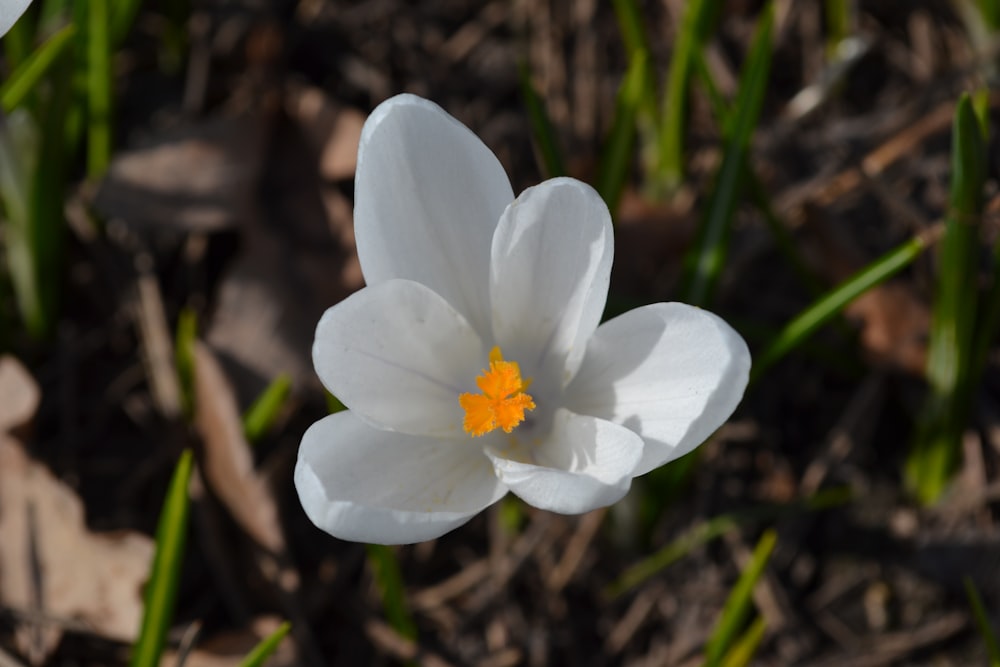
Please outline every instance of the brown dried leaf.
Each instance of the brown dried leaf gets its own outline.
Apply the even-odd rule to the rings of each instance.
[[[194,349],[195,423],[205,447],[204,472],[207,481],[234,518],[252,539],[272,553],[284,552],[285,542],[281,531],[277,507],[269,488],[263,479],[256,473],[249,444],[246,440],[236,399],[230,384],[214,355],[206,345],[198,342]]]
[[[95,534],[86,529],[82,502],[69,487],[54,477],[44,466],[31,460],[17,439],[0,434],[0,532],[4,537],[0,542],[0,605],[23,611],[29,617],[38,614],[67,621],[78,621],[96,635],[130,643],[137,635],[142,614],[142,587],[147,577],[154,549],[153,541],[139,533]],[[59,639],[57,631],[49,635],[45,649],[52,649]]]
[[[13,429],[26,423],[34,416],[40,401],[40,393],[37,385],[31,375],[17,359],[5,354],[0,360],[0,433]]]
[[[239,118],[220,117],[171,129],[154,136],[142,147],[122,152],[113,160],[107,177],[102,183],[95,200],[95,206],[106,218],[119,218],[131,224],[144,227],[163,227],[186,230],[211,231],[236,225],[245,218],[254,205],[254,197],[263,159],[265,129],[260,117],[246,116]]]
[[[275,616],[263,616],[253,619],[250,627],[218,634],[204,641],[198,641],[198,647],[187,655],[184,663],[185,667],[236,667],[241,664],[248,654],[260,641],[274,632],[282,622]],[[297,664],[294,642],[286,638],[264,664],[270,667],[283,667]],[[172,651],[166,651],[160,663],[164,667],[174,667],[177,663],[177,654]]]

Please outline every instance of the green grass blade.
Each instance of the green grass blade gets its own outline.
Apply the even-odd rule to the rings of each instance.
[[[845,39],[850,36],[852,21],[852,0],[825,0],[824,4],[826,24],[826,50],[828,58],[835,58],[840,44]]]
[[[240,667],[260,667],[275,651],[287,635],[291,628],[291,624],[286,621],[281,624],[273,633],[261,641],[244,659],[240,664]]]
[[[723,158],[716,177],[714,191],[707,205],[705,215],[701,222],[697,241],[689,252],[685,262],[683,299],[694,305],[706,305],[711,301],[712,292],[725,264],[732,221],[745,181],[745,165],[752,135],[760,113],[770,69],[771,55],[771,35],[774,13],[773,4],[768,3],[760,20],[742,76],[737,100],[730,117],[733,121],[725,133],[726,143]]]
[[[737,636],[744,626],[753,606],[752,595],[754,587],[763,574],[777,540],[777,534],[772,530],[766,530],[759,540],[750,561],[730,593],[721,615],[706,645],[706,667],[716,667],[721,664],[723,658]]]
[[[184,450],[174,472],[160,516],[156,536],[156,549],[149,580],[146,584],[144,614],[139,638],[134,647],[130,662],[131,667],[157,667],[173,617],[188,527],[190,507],[188,492],[188,486],[193,467],[193,458],[190,450]]]
[[[244,434],[250,443],[257,443],[273,426],[291,390],[291,378],[286,374],[281,374],[271,382],[265,390],[255,401],[246,412],[243,419]]]
[[[611,600],[636,587],[687,555],[696,548],[708,543],[730,531],[755,521],[772,520],[785,515],[811,511],[817,511],[845,504],[852,499],[850,490],[842,487],[822,490],[806,500],[782,505],[765,506],[717,516],[697,524],[661,549],[625,570],[622,575],[603,591],[604,598]]]
[[[630,68],[634,59],[643,59],[647,62],[653,62],[646,34],[644,21],[636,0],[613,0],[613,5],[625,46],[629,56]],[[644,77],[640,92],[639,113],[641,121],[651,124],[655,122],[657,99],[655,74],[651,68],[644,68]]]
[[[548,178],[567,175],[566,168],[554,129],[543,101],[532,83],[530,73],[527,66],[522,64],[519,68],[519,82],[523,100],[527,111],[532,131],[542,162],[543,169]]]
[[[637,116],[650,63],[644,56],[632,57],[627,73],[618,92],[615,113],[610,132],[603,149],[599,165],[596,187],[614,217],[629,173],[629,167],[635,145]]]
[[[764,636],[766,629],[766,620],[759,615],[751,624],[748,630],[738,639],[727,653],[721,667],[745,667],[750,664]]]
[[[873,262],[820,298],[786,325],[766,349],[755,357],[751,375],[751,382],[755,382],[767,369],[841,312],[849,303],[868,290],[891,277],[914,261],[931,242],[926,236],[918,236],[903,244]]]
[[[91,180],[96,181],[103,176],[110,162],[112,138],[111,119],[112,90],[111,59],[112,49],[110,35],[108,0],[88,0],[88,22],[86,39],[87,43],[88,65],[87,89],[88,93],[88,129],[87,174]]]
[[[182,410],[189,422],[192,418],[195,403],[194,388],[194,350],[197,334],[197,315],[191,308],[183,308],[179,314],[175,336],[175,361],[181,393]]]
[[[972,381],[980,372],[973,367],[973,347],[976,325],[978,292],[979,234],[986,169],[986,152],[979,123],[968,95],[963,95],[957,106],[954,119],[952,143],[952,174],[949,210],[942,242],[932,316],[926,376],[929,387],[929,395],[916,430],[917,436],[906,466],[906,481],[909,489],[922,503],[932,503],[940,496],[958,465],[961,449],[961,438],[971,401]]]
[[[684,181],[684,139],[686,135],[687,107],[693,61],[701,51],[709,19],[712,14],[711,3],[706,0],[690,0],[685,5],[678,29],[668,74],[659,139],[658,165],[661,180],[668,190],[674,190]]]
[[[407,604],[402,576],[395,550],[391,546],[373,544],[367,545],[368,561],[381,596],[384,610],[388,622],[401,636],[410,639],[417,639],[417,630]]]
[[[32,50],[36,29],[32,8],[30,6],[2,38],[3,47],[8,69],[17,70],[29,56]]]
[[[19,107],[38,83],[49,71],[51,67],[65,51],[67,46],[72,43],[72,39],[76,33],[76,28],[72,24],[64,27],[54,34],[26,58],[4,83],[0,87],[0,105],[5,113],[11,113],[15,108]]]
[[[142,3],[142,0],[115,0],[110,7],[111,11],[110,18],[110,36],[112,46],[118,46],[123,42],[131,27]]]
[[[992,622],[975,585],[970,577],[964,575],[963,584],[972,612],[974,621],[986,647],[990,662],[990,667],[1000,667],[1000,643],[992,626]]]

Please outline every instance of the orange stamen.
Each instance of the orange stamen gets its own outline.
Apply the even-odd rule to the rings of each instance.
[[[482,394],[464,393],[459,396],[459,403],[465,411],[463,426],[465,431],[474,436],[480,436],[501,427],[508,434],[525,419],[525,411],[534,409],[536,406],[531,396],[523,392],[530,382],[522,381],[519,367],[516,362],[504,361],[499,347],[494,347],[489,356],[490,366],[476,378],[476,383]]]

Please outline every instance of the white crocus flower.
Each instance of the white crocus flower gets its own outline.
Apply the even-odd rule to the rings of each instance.
[[[366,121],[360,143],[355,189],[355,228],[358,253],[367,286],[327,311],[318,325],[313,351],[315,367],[326,387],[350,409],[317,421],[303,436],[294,479],[304,510],[318,527],[342,539],[379,543],[409,543],[435,538],[457,527],[511,491],[535,507],[563,513],[581,513],[616,502],[627,493],[632,479],[692,450],[725,421],[738,404],[747,383],[750,357],[743,339],[718,316],[682,303],[659,303],[638,308],[598,327],[605,304],[613,255],[613,234],[609,211],[594,189],[569,177],[549,180],[514,197],[508,178],[496,157],[474,134],[432,102],[402,94],[381,104]]]

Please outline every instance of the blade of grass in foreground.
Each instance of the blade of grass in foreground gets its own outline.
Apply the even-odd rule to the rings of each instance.
[[[727,651],[745,624],[753,605],[752,596],[754,587],[763,574],[777,540],[776,532],[768,529],[760,538],[749,562],[729,595],[719,619],[706,645],[706,659],[704,665],[708,667],[718,667]]]
[[[841,312],[849,303],[868,290],[886,280],[914,261],[932,241],[934,234],[925,234],[914,238],[879,258],[819,299],[787,324],[764,351],[755,357],[751,373],[751,382],[755,382],[767,369]]]
[[[751,624],[747,631],[737,640],[728,652],[722,663],[722,667],[746,667],[752,660],[764,636],[766,629],[766,621],[762,616],[758,616]]]
[[[990,662],[990,667],[1000,667],[1000,643],[992,627],[991,621],[977,589],[969,576],[963,576],[963,583],[968,600],[972,610],[974,621],[986,647]]]
[[[387,621],[401,636],[411,640],[417,638],[417,630],[407,604],[401,571],[396,554],[392,547],[370,543],[367,547],[368,560],[377,586],[380,592]]]
[[[72,38],[76,33],[76,28],[72,24],[66,26],[54,34],[26,58],[23,62],[0,87],[0,107],[8,114],[21,105],[28,95],[72,42]]]
[[[765,5],[741,80],[738,96],[730,117],[732,122],[725,132],[725,147],[722,161],[716,176],[714,189],[700,224],[697,241],[686,256],[682,291],[685,301],[702,307],[710,302],[715,285],[725,264],[732,221],[745,182],[744,162],[747,158],[751,138],[759,116],[770,70],[771,56],[771,35],[774,14],[773,3]]]
[[[717,516],[698,523],[663,548],[627,569],[620,577],[605,588],[603,594],[606,599],[614,599],[651,578],[695,549],[735,529],[755,521],[772,520],[785,515],[811,511],[817,511],[845,504],[852,499],[850,490],[843,487],[835,487],[818,492],[810,498],[790,504],[765,506]]]
[[[260,667],[274,652],[289,632],[291,628],[291,624],[286,621],[281,624],[273,633],[261,641],[246,657],[240,664],[240,667]]]
[[[271,429],[284,405],[291,388],[291,378],[286,374],[281,374],[271,382],[261,395],[257,398],[244,415],[243,420],[244,435],[250,443],[257,443]]]
[[[542,99],[532,84],[529,70],[526,64],[522,64],[519,68],[519,82],[522,95],[532,129],[532,132],[542,160],[542,165],[547,177],[551,178],[566,175],[566,169],[552,124]]]
[[[134,647],[130,663],[131,667],[155,667],[159,664],[168,631],[172,621],[187,534],[190,507],[188,493],[188,486],[193,466],[192,452],[186,449],[182,454],[174,472],[160,516],[156,536],[156,549],[149,580],[146,584],[144,614],[140,635]]]
[[[618,92],[615,113],[611,129],[603,149],[599,165],[596,187],[614,217],[629,173],[629,166],[635,144],[636,132],[636,121],[649,65],[648,61],[643,55],[631,58],[629,68]]]
[[[957,105],[954,119],[952,143],[952,175],[949,208],[941,250],[934,298],[926,374],[930,394],[917,426],[914,446],[906,463],[906,481],[909,489],[922,503],[934,503],[944,490],[959,462],[962,436],[972,395],[972,382],[979,372],[972,368],[978,294],[977,284],[980,246],[979,234],[986,166],[986,152],[979,123],[968,95],[963,95]]]

